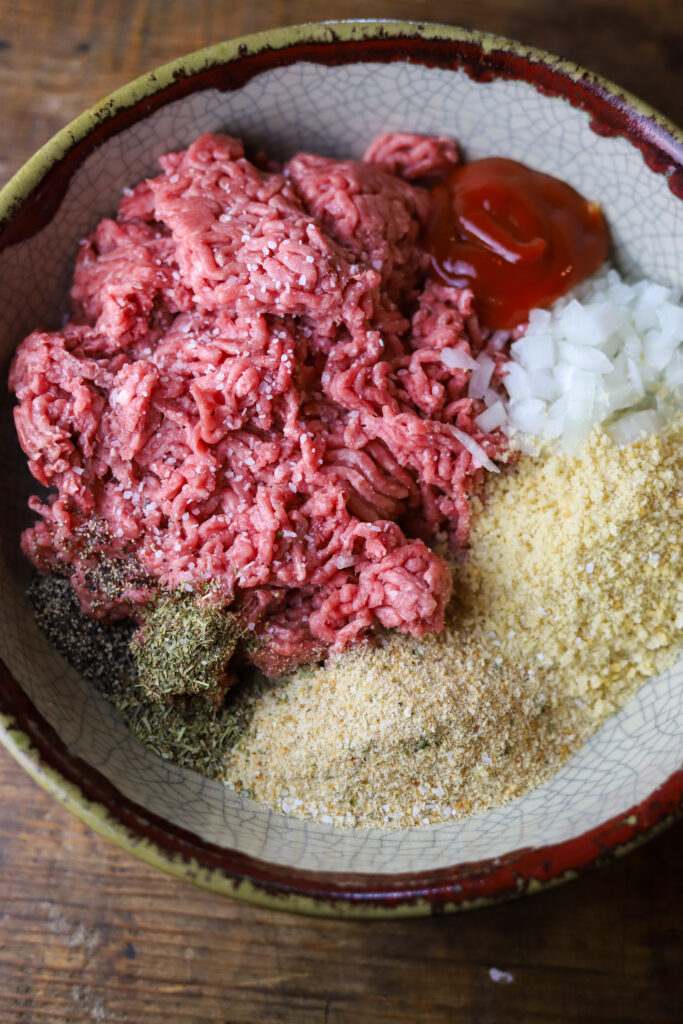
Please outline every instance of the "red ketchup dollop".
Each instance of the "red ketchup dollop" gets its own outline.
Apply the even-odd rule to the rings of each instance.
[[[585,199],[567,183],[509,159],[494,157],[459,165],[444,182],[432,189],[432,211],[425,244],[431,255],[434,276],[448,284],[471,288],[475,295],[475,307],[481,323],[492,329],[510,329],[526,319],[530,309],[548,305],[598,269],[607,256],[608,242],[607,228],[598,204]]]

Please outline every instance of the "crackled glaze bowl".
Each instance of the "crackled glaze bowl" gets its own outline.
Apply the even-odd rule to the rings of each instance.
[[[283,158],[302,148],[333,156],[360,155],[374,135],[390,130],[452,135],[470,158],[502,154],[561,177],[602,204],[611,228],[615,258],[622,271],[683,285],[683,135],[640,102],[574,65],[499,38],[441,26],[366,22],[314,25],[279,30],[211,47],[139,79],[82,115],[31,159],[0,194],[0,339],[4,374],[15,345],[36,325],[56,327],[63,313],[78,240],[115,209],[122,188],[156,172],[158,155],[187,146],[202,130],[226,130]],[[509,804],[461,822],[390,832],[346,829],[291,819],[254,805],[223,786],[161,760],[135,742],[110,707],[55,653],[37,629],[22,594],[28,573],[18,542],[32,485],[13,434],[9,398],[3,398],[0,599],[0,704],[3,743],[35,779],[95,829],[159,868],[237,898],[288,910],[339,915],[421,914],[476,905],[554,884],[623,852],[679,815],[683,794],[683,663],[646,685],[545,785]]]

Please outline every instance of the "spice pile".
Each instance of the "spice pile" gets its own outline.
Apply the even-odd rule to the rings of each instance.
[[[128,728],[139,741],[161,757],[211,778],[224,779],[226,757],[239,735],[244,732],[263,682],[252,677],[249,684],[237,687],[219,707],[210,659],[206,659],[207,671],[203,677],[187,671],[188,651],[195,670],[198,659],[192,656],[196,640],[214,641],[225,642],[224,623],[216,623],[214,614],[202,623],[199,634],[187,634],[186,608],[180,602],[171,608],[159,640],[165,642],[171,654],[164,662],[164,667],[184,661],[184,673],[174,676],[171,694],[154,692],[147,679],[144,686],[140,683],[138,666],[133,655],[136,627],[131,621],[107,626],[83,612],[69,580],[65,576],[36,574],[26,592],[37,624],[58,652],[65,657],[84,679],[109,699]],[[151,677],[162,687],[165,675],[158,673]],[[162,613],[168,605],[167,599],[155,610]],[[166,631],[176,624],[175,637]],[[191,618],[196,619],[196,611],[190,607]]]
[[[371,827],[409,827],[465,817],[517,796],[548,779],[593,730],[587,708],[533,675],[498,664],[494,653],[479,646],[460,630],[454,611],[442,633],[416,643],[392,634],[382,648],[354,651],[329,668],[299,672],[264,693],[254,705],[251,723],[228,757],[227,779],[235,788],[282,812],[327,823]]]

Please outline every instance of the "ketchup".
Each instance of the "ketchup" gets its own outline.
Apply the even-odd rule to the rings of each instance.
[[[432,213],[427,232],[426,247],[431,254],[434,275],[444,283],[473,289],[476,310],[482,324],[493,329],[511,329],[526,318],[531,308],[546,306],[598,269],[607,256],[608,240],[607,229],[598,204],[586,200],[568,184],[509,159],[493,157],[458,166],[445,181],[432,190]]]

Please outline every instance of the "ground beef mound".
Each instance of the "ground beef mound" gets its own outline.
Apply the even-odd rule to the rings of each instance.
[[[473,356],[485,349],[504,361],[477,323],[469,292],[430,283],[420,237],[429,212],[429,186],[458,159],[451,141],[405,135],[378,138],[361,163],[300,154],[278,169],[263,170],[245,158],[238,139],[206,134],[185,151],[161,158],[162,174],[126,192],[115,219],[104,219],[80,247],[72,290],[72,318],[59,332],[35,331],[18,347],[9,382],[17,396],[16,427],[33,476],[52,491],[29,502],[39,520],[23,533],[22,548],[38,570],[68,574],[84,610],[109,623],[137,613],[156,585],[193,591],[211,581],[211,597],[236,613],[257,642],[248,645],[249,657],[271,676],[342,649],[386,626],[418,636],[441,628],[452,581],[446,564],[424,541],[444,530],[455,547],[467,541],[469,496],[483,472],[459,438],[464,431],[494,460],[505,452],[504,436],[481,432],[473,421],[484,405],[467,397],[468,370],[449,368],[440,356],[445,347]],[[93,563],[125,566],[133,557],[136,569],[117,593],[98,585]]]

